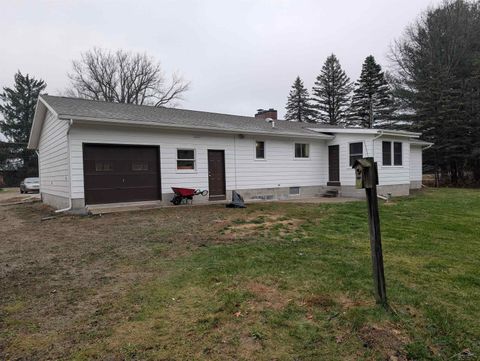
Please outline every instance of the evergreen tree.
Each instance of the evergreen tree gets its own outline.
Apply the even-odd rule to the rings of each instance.
[[[352,85],[349,78],[341,67],[340,62],[334,54],[331,54],[326,60],[322,68],[321,72],[316,79],[312,94],[313,105],[317,111],[317,121],[327,123],[333,125],[337,125],[345,120],[345,116],[349,105],[349,96],[352,90]]]
[[[303,82],[298,75],[295,81],[289,94],[286,107],[287,111],[285,118],[286,120],[302,122],[314,122],[313,115],[314,117],[314,112],[311,105],[308,90],[304,86]]]
[[[480,185],[480,36],[480,3],[462,0],[446,1],[437,7],[428,9],[414,24],[407,28],[404,37],[396,42],[391,55],[395,68],[394,76],[395,80],[394,95],[403,105],[402,110],[408,129],[422,133],[422,138],[435,144],[424,155],[424,162],[426,171],[435,171],[436,179],[445,182],[456,184],[464,184],[472,180]]]
[[[392,98],[389,86],[382,71],[381,66],[377,64],[374,57],[370,55],[365,59],[359,80],[355,83],[355,87],[350,110],[351,125],[359,125],[363,127],[370,128],[377,126],[381,126],[388,118],[392,111]]]
[[[4,119],[0,121],[0,130],[7,139],[10,146],[1,148],[5,153],[8,148],[10,154],[2,154],[1,158],[5,160],[20,159],[20,167],[18,171],[22,176],[37,175],[38,169],[35,153],[31,150],[27,150],[27,145],[36,105],[39,94],[46,88],[46,84],[43,80],[39,80],[32,78],[28,74],[25,76],[18,72],[14,76],[15,83],[13,88],[4,87],[0,97],[2,104],[0,104],[0,111]],[[3,169],[5,164],[0,164]]]

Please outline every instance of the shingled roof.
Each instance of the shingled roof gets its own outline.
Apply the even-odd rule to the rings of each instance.
[[[147,123],[183,128],[230,131],[237,132],[267,133],[273,135],[310,136],[308,137],[330,138],[326,135],[307,129],[321,126],[310,123],[303,123],[280,120],[275,120],[275,126],[263,119],[251,117],[174,108],[115,103],[74,98],[42,95],[41,99],[57,113],[60,119],[89,120],[96,120],[101,121],[116,120],[142,124]],[[325,128],[324,124],[320,128]]]

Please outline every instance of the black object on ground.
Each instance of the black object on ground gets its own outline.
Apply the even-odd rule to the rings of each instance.
[[[227,208],[246,208],[246,206],[243,198],[240,194],[235,191],[232,191],[232,202],[226,205]]]

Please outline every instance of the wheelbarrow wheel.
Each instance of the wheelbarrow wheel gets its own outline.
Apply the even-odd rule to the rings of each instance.
[[[171,201],[174,205],[180,205],[182,200],[182,198],[176,195],[175,195]]]

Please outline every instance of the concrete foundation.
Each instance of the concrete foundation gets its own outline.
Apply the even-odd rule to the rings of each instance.
[[[56,209],[61,209],[68,208],[70,204],[69,202],[69,198],[42,192],[40,194],[42,202]]]
[[[410,194],[410,184],[401,184],[397,185],[381,185],[377,186],[377,195],[386,195],[389,193],[393,196],[406,196]],[[339,196],[344,197],[361,198],[365,198],[365,189],[356,189],[355,186],[342,186],[337,188],[339,191]]]
[[[251,189],[240,189],[236,191],[246,200],[283,200],[294,199],[309,198],[313,197],[320,196],[327,190],[327,186],[306,186],[302,187],[279,187],[273,188]],[[227,196],[231,197],[231,193]]]
[[[236,191],[247,201],[292,200],[320,197],[328,190],[337,189],[339,197],[354,198],[365,198],[365,191],[362,189],[357,189],[353,186],[340,186],[336,187],[330,186],[302,186],[298,187],[283,187],[252,189],[240,189]],[[412,183],[407,184],[395,185],[386,185],[378,186],[378,195],[386,195],[389,193],[393,196],[404,196],[409,195],[410,191],[414,187],[421,188],[421,182],[417,183]],[[174,195],[173,193],[164,193],[161,200],[149,202],[115,203],[108,205],[91,206],[91,208],[100,207],[115,208],[133,206],[142,207],[142,205],[148,206],[151,203],[157,207],[162,206],[174,206],[170,201]],[[69,202],[68,198],[42,193],[42,201],[47,204],[57,209],[69,208]],[[200,195],[194,197],[193,204],[201,204],[224,203],[229,202],[231,199],[232,190],[227,190],[227,200],[211,202],[208,196],[204,197]],[[83,199],[72,199],[72,210],[68,213],[80,214],[84,214],[88,211],[85,205],[85,200]]]
[[[410,184],[410,189],[421,189],[422,187],[422,181],[420,180],[416,181],[411,181]]]

